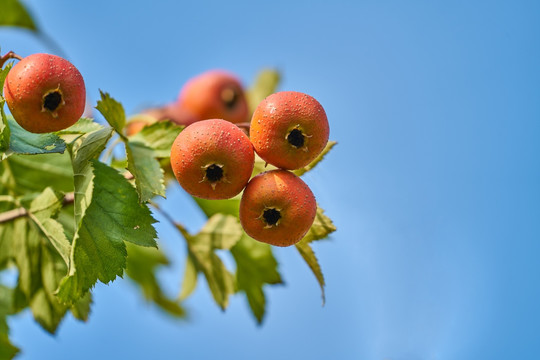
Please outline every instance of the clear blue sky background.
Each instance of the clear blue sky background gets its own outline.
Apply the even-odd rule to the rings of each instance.
[[[85,78],[88,91],[94,102],[101,87],[123,102],[130,114],[147,105],[173,100],[184,81],[194,75],[215,67],[233,70],[248,85],[261,67],[276,66],[285,74],[281,89],[303,91],[316,97],[325,107],[331,123],[331,138],[340,143],[322,165],[305,178],[339,229],[332,240],[314,245],[327,279],[327,305],[321,309],[318,285],[294,248],[276,250],[287,286],[268,288],[268,314],[263,327],[256,327],[243,298],[235,297],[225,314],[218,310],[204,285],[186,302],[191,314],[190,322],[173,321],[141,299],[127,280],[96,286],[93,312],[87,325],[68,318],[54,338],[41,331],[28,312],[11,319],[13,341],[25,350],[20,359],[300,359],[430,360],[459,359],[540,359],[540,293],[538,281],[540,273],[540,2],[536,1],[274,1],[270,2],[200,1],[27,1],[43,29],[60,44]],[[185,250],[182,241],[164,224],[159,227],[162,242],[176,263],[162,274],[168,289],[174,294],[182,273]],[[1,49],[25,54],[49,50],[28,32],[0,29]],[[195,231],[203,222],[203,216],[182,192],[173,190],[166,204]]]

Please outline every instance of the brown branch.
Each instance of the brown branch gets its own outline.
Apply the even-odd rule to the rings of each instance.
[[[22,57],[16,54],[13,51],[9,51],[9,52],[2,56],[0,56],[0,67],[1,69],[4,65],[9,59],[13,59],[22,60]]]
[[[28,211],[24,207],[21,207],[1,213],[0,214],[0,224],[14,220],[21,217],[28,216]],[[74,192],[70,192],[66,193],[62,201],[62,206],[66,206],[74,203]],[[134,177],[129,171],[124,173],[124,177],[128,180],[132,180]]]

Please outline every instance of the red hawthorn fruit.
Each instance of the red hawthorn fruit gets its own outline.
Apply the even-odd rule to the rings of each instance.
[[[242,226],[247,234],[256,240],[276,246],[290,246],[301,240],[310,228],[314,221],[317,207],[315,198],[309,187],[298,176],[288,171],[279,169],[262,173],[256,176],[249,182],[244,191],[241,199],[239,215]]]
[[[11,69],[6,78],[4,86],[4,97],[14,119],[26,130],[35,133],[44,133],[58,131],[66,128],[76,123],[83,113],[85,108],[86,92],[83,78],[79,71],[69,61],[54,55],[39,53],[24,58]]]
[[[190,125],[183,130],[174,141],[171,151],[171,167],[180,185],[191,195],[205,199],[228,199],[240,193],[247,183],[252,173],[254,165],[254,153],[252,145],[248,138],[236,125],[221,119],[211,119],[197,122]]]
[[[239,80],[233,75],[227,72],[220,70],[211,70],[197,76],[189,80],[184,86],[180,92],[178,99],[175,105],[179,108],[192,114],[199,120],[218,118],[222,119],[235,123],[240,123],[248,121],[248,106],[246,97],[242,86]]]
[[[326,114],[320,103],[312,97],[304,93],[289,91],[275,93],[269,96],[258,105],[253,115],[250,126],[250,138],[258,155],[267,162],[279,168],[291,170],[298,169],[307,165],[317,157],[327,144],[329,136],[329,126]]]

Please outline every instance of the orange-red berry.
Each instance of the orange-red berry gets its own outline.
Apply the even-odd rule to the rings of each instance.
[[[242,85],[236,76],[227,72],[219,70],[212,70],[206,72],[191,79],[186,83],[180,92],[176,105],[181,109],[190,113],[200,120],[217,118],[226,120],[235,123],[239,123],[248,121],[248,106],[245,94]]]
[[[278,246],[290,246],[301,240],[313,224],[316,213],[316,200],[309,187],[297,176],[287,170],[272,170],[258,175],[249,182],[243,193],[240,205],[240,221],[246,233],[253,238],[259,241]]]
[[[176,177],[181,186],[190,194],[197,197],[207,199],[226,199],[234,196],[241,192],[248,182],[254,168],[254,153],[252,145],[248,138],[236,125],[221,119],[211,119],[194,123],[185,128],[174,141],[171,151],[171,166]]]
[[[250,138],[256,151],[263,160],[279,168],[293,170],[307,165],[317,157],[327,144],[329,136],[329,126],[326,114],[320,103],[312,97],[304,93],[289,91],[275,93],[269,96],[258,105],[253,115],[250,126]]]
[[[11,113],[20,126],[33,133],[44,133],[62,130],[74,124],[81,117],[85,108],[86,94],[84,82],[81,74],[69,61],[54,55],[39,53],[24,58],[13,67],[8,74],[4,86],[4,96]]]

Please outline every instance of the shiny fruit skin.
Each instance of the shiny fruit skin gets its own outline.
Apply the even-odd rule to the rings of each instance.
[[[82,115],[85,108],[86,92],[83,78],[79,71],[69,61],[54,55],[39,53],[24,58],[13,67],[8,74],[4,86],[4,95],[8,106],[15,120],[26,130],[35,133],[44,133],[58,131],[66,128],[77,122]],[[54,105],[45,105],[45,98],[53,93],[58,96],[54,101]]]
[[[304,93],[289,91],[285,91],[270,95],[258,105],[253,115],[250,126],[250,138],[258,155],[267,162],[279,168],[291,170],[298,169],[307,165],[317,157],[327,144],[329,136],[329,126],[326,114],[320,103],[312,97]],[[302,134],[303,146],[296,147],[291,144],[288,137],[293,130]]]
[[[248,122],[248,103],[242,85],[236,76],[227,72],[220,70],[211,70],[197,76],[189,80],[184,86],[180,92],[176,105],[181,109],[190,113],[200,120],[217,118],[226,120],[235,123]]]
[[[227,199],[239,194],[246,185],[252,173],[254,165],[254,153],[252,145],[248,138],[236,125],[221,119],[211,119],[197,122],[190,125],[183,130],[174,141],[171,151],[171,166],[176,177],[181,186],[191,195],[205,199]],[[217,167],[221,168],[222,176],[219,180],[211,179],[209,171]]]
[[[241,223],[246,233],[256,240],[276,246],[290,246],[301,240],[310,228],[314,221],[317,207],[315,198],[309,187],[299,177],[288,171],[279,169],[262,173],[254,177],[247,185],[242,196],[239,215]],[[265,211],[271,209],[278,210],[281,216],[277,225],[269,225],[264,218]]]

